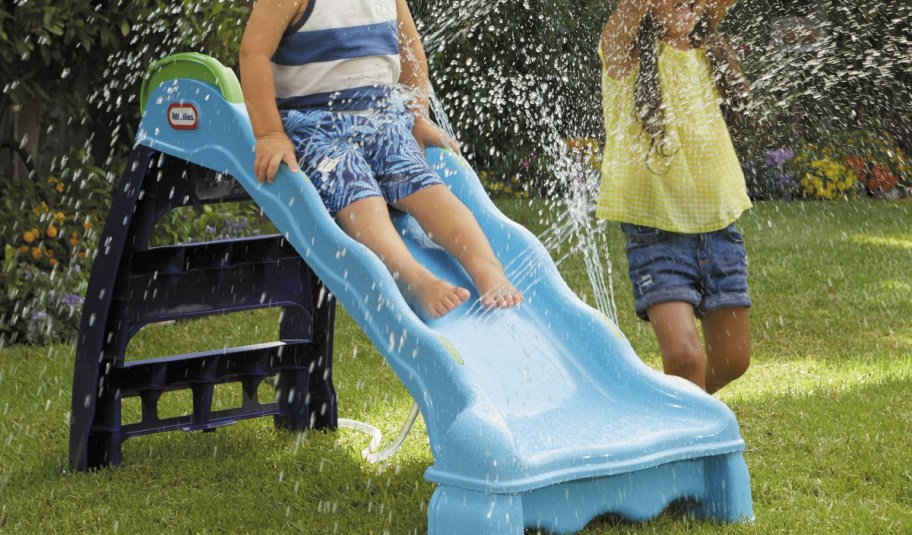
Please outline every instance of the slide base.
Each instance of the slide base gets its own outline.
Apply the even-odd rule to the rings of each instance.
[[[526,527],[558,533],[572,533],[580,531],[593,519],[600,515],[615,514],[629,521],[645,521],[658,515],[670,504],[675,502],[688,514],[700,519],[728,522],[752,522],[753,517],[748,470],[740,452],[701,459],[680,461],[624,474],[573,481],[516,494],[491,494],[444,485],[437,487],[429,506],[429,535],[482,535],[523,534]]]

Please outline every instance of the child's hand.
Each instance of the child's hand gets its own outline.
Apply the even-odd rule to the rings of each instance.
[[[257,178],[260,183],[267,181],[271,184],[275,179],[276,174],[281,163],[286,163],[292,172],[298,172],[298,165],[294,147],[289,138],[283,133],[270,133],[257,138],[255,149],[255,157],[254,170]]]
[[[458,153],[460,152],[458,144],[453,138],[444,133],[432,122],[428,118],[419,115],[416,118],[412,133],[422,150],[426,149],[429,146],[433,146],[445,148],[449,148]]]

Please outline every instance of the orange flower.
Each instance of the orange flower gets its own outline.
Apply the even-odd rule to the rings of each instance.
[[[881,164],[878,164],[872,169],[870,178],[867,183],[870,189],[881,192],[887,192],[897,185],[898,180],[887,167]]]
[[[54,220],[61,221],[61,222],[65,220],[65,215],[62,211],[58,211],[54,213],[53,218]]]
[[[36,247],[32,247],[31,250],[32,256],[35,260],[39,260],[42,256],[42,252],[40,248]]]
[[[91,222],[87,219],[88,220],[85,220],[83,224],[83,228],[86,230],[89,230],[92,226]]]
[[[55,266],[59,264],[59,262],[57,259],[51,258],[49,261],[49,262],[51,266]]]
[[[864,170],[866,166],[865,160],[858,156],[847,156],[844,161],[847,167],[856,171],[860,172]]]
[[[48,237],[52,238],[56,238],[58,234],[58,230],[53,224],[48,227],[48,228],[46,232]]]
[[[25,253],[29,251],[29,247],[26,245],[21,245],[18,250],[23,253]]]
[[[38,237],[31,231],[25,231],[23,234],[23,240],[27,243],[32,243]]]
[[[63,192],[65,187],[63,183],[61,182],[56,185],[55,188],[57,192]]]
[[[78,245],[79,241],[77,237],[74,236],[69,239],[69,242],[72,247],[76,247]]]

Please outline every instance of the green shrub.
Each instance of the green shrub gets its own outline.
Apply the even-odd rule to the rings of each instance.
[[[496,187],[515,189],[511,182],[518,175],[523,190],[537,196],[554,191],[555,172],[550,164],[563,154],[566,138],[601,138],[600,73],[596,50],[600,29],[609,10],[603,1],[548,2],[543,0],[511,1],[504,0],[448,2],[426,0],[413,2],[413,12],[418,22],[428,54],[433,81],[444,108],[460,140],[463,152],[478,170],[485,172],[494,195],[502,194]]]
[[[235,65],[240,34],[249,9],[244,2],[224,2],[216,0],[186,0],[178,3],[161,0],[139,2],[74,0],[63,3],[52,0],[30,0],[26,2],[6,2],[0,13],[0,68],[8,82],[2,91],[15,105],[34,100],[69,117],[102,125],[107,129],[118,126],[109,121],[119,116],[124,120],[133,120],[138,110],[138,85],[145,70],[153,61],[177,51],[198,51],[213,55],[230,65]]]
[[[0,190],[3,194],[0,215],[0,240],[4,245],[0,294],[0,345],[22,341],[35,344],[69,340],[75,335],[96,239],[110,202],[110,176],[95,165],[90,155],[81,149],[73,149],[70,154],[54,161],[51,168],[61,171],[60,176],[50,175],[45,177],[36,171],[26,180],[14,184],[10,178],[0,177]]]
[[[97,235],[107,213],[111,193],[130,152],[139,115],[139,88],[146,70],[155,60],[178,51],[196,51],[210,54],[231,67],[236,64],[241,32],[249,9],[246,3],[206,0],[123,2],[78,0],[62,3],[49,0],[30,0],[26,2],[6,2],[0,12],[0,68],[5,76],[0,108],[36,102],[42,131],[53,131],[59,124],[88,138],[85,146],[37,160],[37,168],[27,180],[16,181],[0,172],[0,190],[3,194],[0,227],[3,249],[0,295],[0,345],[16,342],[42,343],[70,339],[75,334]],[[161,225],[164,236],[205,239],[214,228],[213,238],[239,232],[251,215],[236,208],[212,207],[170,218]],[[41,154],[46,154],[58,135],[51,133],[40,146]]]
[[[151,241],[151,245],[163,245],[201,241],[210,241],[260,235],[276,231],[254,202],[237,202],[176,209],[167,214],[156,224]]]

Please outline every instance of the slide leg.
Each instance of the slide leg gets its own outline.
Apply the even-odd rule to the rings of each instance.
[[[522,498],[516,495],[490,494],[447,486],[439,486],[434,492],[429,505],[429,535],[524,535]]]
[[[742,454],[740,452],[706,458],[705,463],[706,493],[702,503],[695,504],[692,511],[697,518],[708,519],[713,519],[724,522],[752,522],[754,519],[752,507],[752,499],[748,469]]]

